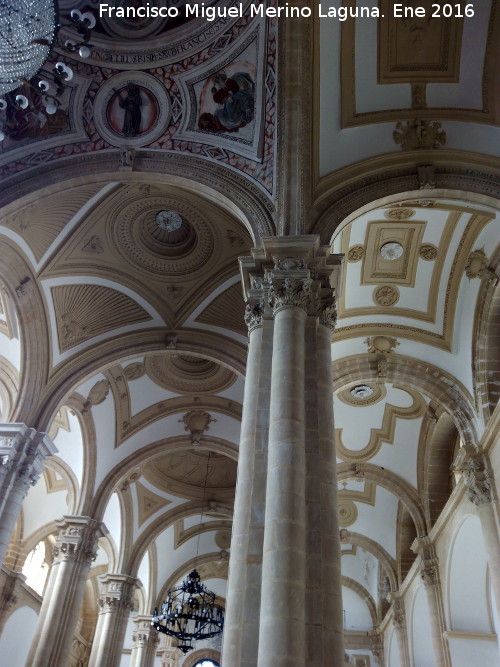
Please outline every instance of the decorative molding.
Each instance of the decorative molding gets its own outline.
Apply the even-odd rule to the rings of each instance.
[[[210,430],[209,427],[210,423],[218,421],[205,411],[200,409],[194,409],[184,415],[182,419],[178,422],[184,422],[185,426],[185,431],[191,432],[191,440],[192,444],[199,445],[204,432]]]
[[[391,445],[395,445],[394,441],[397,419],[415,419],[423,415],[426,411],[427,405],[421,395],[417,392],[406,387],[394,385],[395,388],[404,391],[410,395],[412,399],[412,403],[409,407],[403,408],[387,403],[385,406],[382,422],[382,426],[378,429],[371,429],[369,442],[363,448],[354,450],[347,449],[343,443],[342,438],[343,429],[335,429],[336,437],[336,449],[338,457],[346,462],[353,463],[358,463],[367,461],[376,455],[384,443]]]
[[[150,315],[130,297],[119,291],[111,288],[93,284],[77,284],[52,287],[51,291],[58,333],[59,345],[61,352],[67,351],[73,347],[103,333],[128,325],[146,322],[152,319]]]
[[[382,285],[374,289],[373,296],[373,300],[376,305],[386,308],[395,305],[399,300],[400,294],[398,288],[394,285]]]
[[[135,486],[137,495],[138,509],[138,525],[141,526],[151,517],[159,511],[169,505],[172,501],[155,493],[143,485],[137,480],[135,480]]]

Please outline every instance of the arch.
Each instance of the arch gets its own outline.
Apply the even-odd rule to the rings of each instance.
[[[418,166],[429,162],[429,155],[424,151],[412,151],[405,155],[395,153],[362,161],[341,169],[323,178],[316,189],[314,202],[310,215],[310,221],[307,233],[318,233],[323,243],[329,243],[336,230],[353,214],[357,215],[364,210],[403,200],[422,198],[418,176]],[[495,205],[498,192],[498,161],[489,156],[454,150],[433,151],[432,160],[435,171],[436,186],[431,196],[452,199],[460,198]]]
[[[492,414],[498,402],[500,393],[498,389],[500,382],[500,285],[498,274],[500,263],[500,247],[498,247],[489,262],[489,268],[493,272],[486,275],[483,279],[478,295],[473,335],[472,340],[476,342],[473,346],[473,378],[478,410],[486,424]]]
[[[363,474],[365,479],[372,481],[386,489],[400,500],[412,517],[418,537],[427,535],[425,518],[422,504],[418,493],[406,480],[394,473],[383,469],[373,464],[367,463],[363,463]],[[351,464],[343,463],[337,466],[337,477],[339,481],[356,478],[356,464]]]
[[[437,520],[449,497],[452,489],[450,469],[453,461],[459,436],[455,425],[449,414],[438,408],[434,421],[429,418],[423,422],[418,455],[418,475],[419,481],[418,485],[423,495],[427,520],[431,529]]]
[[[89,508],[90,516],[101,520],[109,497],[122,478],[126,477],[133,469],[157,457],[179,449],[190,448],[192,444],[190,436],[178,435],[156,441],[131,454],[115,466],[106,476],[94,494]],[[235,443],[219,438],[203,435],[203,443],[199,446],[203,449],[209,449],[237,461],[238,457],[238,447]]]
[[[166,330],[159,327],[144,331],[130,332],[107,340],[83,351],[76,357],[58,366],[53,372],[43,392],[34,422],[38,430],[47,430],[55,414],[70,393],[81,383],[109,366],[153,352],[160,352],[170,354],[188,354],[212,360],[228,368],[239,375],[244,375],[246,363],[246,347],[232,339],[210,331],[183,329],[176,331],[178,339],[175,349],[166,349],[165,342]]]
[[[0,654],[2,657],[2,662],[10,667],[24,667],[28,654],[32,639],[34,638],[35,629],[38,613],[30,606],[22,606],[15,609],[6,621],[0,640]],[[22,641],[18,640],[22,637]]]
[[[182,664],[182,667],[195,667],[197,663],[203,660],[209,660],[214,661],[219,664],[221,660],[221,656],[220,652],[213,649],[207,648],[203,648],[195,651],[191,654],[187,656]]]
[[[9,360],[0,355],[0,419],[3,423],[11,421],[11,415],[17,400],[19,389],[20,379],[19,372]]]
[[[476,448],[478,440],[478,420],[472,397],[465,387],[455,378],[442,369],[417,359],[394,353],[386,355],[387,364],[386,381],[411,388],[425,394],[442,406],[454,421],[464,443]],[[377,355],[367,354],[349,356],[332,364],[334,392],[340,391],[344,387],[357,382],[367,382],[379,380],[377,369]]]
[[[55,472],[61,476],[66,482],[68,489],[67,514],[74,515],[76,511],[76,506],[79,494],[79,486],[77,478],[68,464],[56,455],[53,455],[44,462],[45,469]]]
[[[131,549],[128,559],[124,562],[123,571],[129,572],[131,576],[137,576],[137,572],[142,558],[148,547],[158,536],[161,533],[177,521],[194,515],[205,514],[214,510],[213,505],[210,501],[189,501],[166,512],[148,525],[147,530],[142,533]],[[217,502],[216,507],[217,514],[232,518],[233,510],[232,506],[228,503],[223,503]],[[220,561],[220,553],[217,553],[218,558]]]
[[[371,618],[374,627],[377,623],[376,606],[374,601],[372,597],[365,587],[355,580],[344,575],[341,575],[341,584],[347,588],[353,591],[364,601],[368,608]]]
[[[19,328],[19,337],[21,348],[21,367],[19,375],[20,379],[16,399],[11,409],[10,421],[30,424],[34,424],[34,413],[36,409],[37,399],[43,392],[49,368],[49,350],[44,341],[48,340],[49,326],[44,306],[44,299],[31,268],[17,247],[10,239],[2,237],[2,258],[0,278],[10,300],[15,307]]]
[[[351,532],[346,529],[341,529],[341,542],[356,545],[369,552],[378,560],[386,572],[389,579],[391,591],[393,592],[398,590],[396,574],[396,562],[384,548],[376,541],[364,535],[355,532]]]
[[[195,183],[196,192],[217,203],[238,219],[248,229],[257,247],[263,238],[275,235],[274,206],[268,193],[256,182],[236,170],[198,155],[191,156],[174,152],[140,149],[136,151],[133,171],[119,171],[120,151],[114,150],[88,155],[83,154],[52,162],[50,171],[43,164],[5,180],[0,199],[0,205],[10,213],[16,200],[24,206],[33,199],[35,194],[50,194],[83,182],[89,183],[126,182],[141,182],[174,185],[185,190],[192,190]]]

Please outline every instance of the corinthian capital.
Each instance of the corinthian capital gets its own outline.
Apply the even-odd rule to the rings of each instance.
[[[311,289],[312,281],[310,278],[297,278],[287,277],[282,280],[278,279],[273,281],[269,294],[269,302],[275,315],[280,310],[287,307],[298,307],[308,313],[311,305],[311,301],[316,295],[312,293]]]
[[[104,535],[104,527],[102,522],[86,517],[80,517],[66,516],[57,522],[59,533],[56,539],[56,544],[53,550],[53,557],[56,562],[72,560],[76,560],[90,564],[96,557],[98,538]]]
[[[263,324],[264,308],[264,299],[247,301],[245,308],[245,313],[244,317],[249,333]]]

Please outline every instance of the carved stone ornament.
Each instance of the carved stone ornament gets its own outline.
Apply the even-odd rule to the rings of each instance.
[[[393,596],[392,601],[392,620],[394,627],[399,628],[404,628],[406,624],[405,609],[403,600],[398,596]]]
[[[471,502],[478,506],[491,503],[493,499],[491,475],[486,457],[481,455],[468,457],[456,468],[462,473],[464,481],[468,490],[468,496]]]
[[[433,565],[428,565],[422,567],[420,574],[425,587],[436,585],[438,582],[438,573],[437,568]]]
[[[57,523],[60,530],[56,539],[56,543],[52,553],[54,560],[58,561],[71,560],[78,560],[89,564],[95,560],[98,545],[97,542],[98,538],[101,534],[101,522],[85,517],[66,517]]]
[[[469,256],[465,268],[465,272],[466,276],[470,279],[479,278],[483,276],[487,268],[488,260],[483,248],[472,251]]]
[[[374,290],[373,295],[374,302],[379,306],[384,307],[389,307],[394,305],[399,299],[399,291],[396,286],[386,285],[381,285]]]
[[[86,413],[92,406],[97,405],[101,403],[105,400],[109,393],[110,389],[110,383],[106,378],[97,382],[91,389],[82,409],[82,413]]]
[[[398,122],[393,133],[393,138],[396,144],[400,145],[403,150],[430,149],[436,149],[446,144],[446,135],[445,131],[441,129],[441,123],[415,119],[410,121],[405,124]]]
[[[275,269],[288,271],[292,270],[296,270],[305,269],[306,265],[304,259],[292,257],[287,257],[285,258],[279,258],[275,259]]]
[[[127,380],[134,380],[139,379],[145,375],[146,371],[144,364],[140,362],[135,362],[130,364],[125,367],[123,373]]]
[[[28,277],[24,277],[16,287],[15,290],[18,297],[24,296],[28,294],[31,290],[33,286],[32,280]]]
[[[319,323],[323,326],[327,327],[333,331],[335,328],[337,321],[337,311],[335,302],[333,302],[321,309],[319,316]]]
[[[434,189],[436,186],[435,167],[432,165],[417,166],[417,172],[419,183],[419,189]]]
[[[361,245],[358,245],[351,247],[348,252],[347,257],[348,261],[353,263],[361,260],[364,254],[364,247]]]
[[[244,316],[245,322],[248,328],[249,333],[263,324],[264,306],[263,300],[255,302],[247,302],[245,308],[245,312]]]
[[[310,304],[311,296],[311,286],[312,280],[309,278],[301,278],[299,279],[288,277],[279,284],[272,284],[269,297],[269,302],[273,310],[274,316],[280,310],[287,307],[299,307],[307,312]]]
[[[392,208],[386,211],[384,215],[388,219],[401,221],[402,220],[406,220],[413,217],[416,213],[414,209],[402,207],[398,207],[396,208]]]
[[[185,422],[185,430],[191,432],[191,440],[192,444],[199,444],[202,436],[205,431],[209,430],[209,424],[216,421],[208,412],[200,409],[195,409],[185,414],[181,421]]]
[[[368,353],[385,354],[389,354],[400,344],[396,338],[384,336],[374,336],[366,339],[365,342],[368,346]]]
[[[436,259],[438,252],[437,248],[431,244],[424,244],[420,246],[419,254],[421,258],[427,261],[432,261]]]
[[[102,242],[98,235],[94,235],[86,239],[82,248],[83,251],[96,254],[103,254],[104,250]]]

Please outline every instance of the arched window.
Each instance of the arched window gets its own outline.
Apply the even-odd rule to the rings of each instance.
[[[207,659],[202,659],[195,664],[194,667],[220,667],[219,663],[215,661]]]
[[[28,555],[24,564],[22,572],[26,577],[26,584],[36,591],[39,595],[43,595],[44,588],[49,569],[48,565],[45,561],[45,545],[43,541],[40,541]]]

